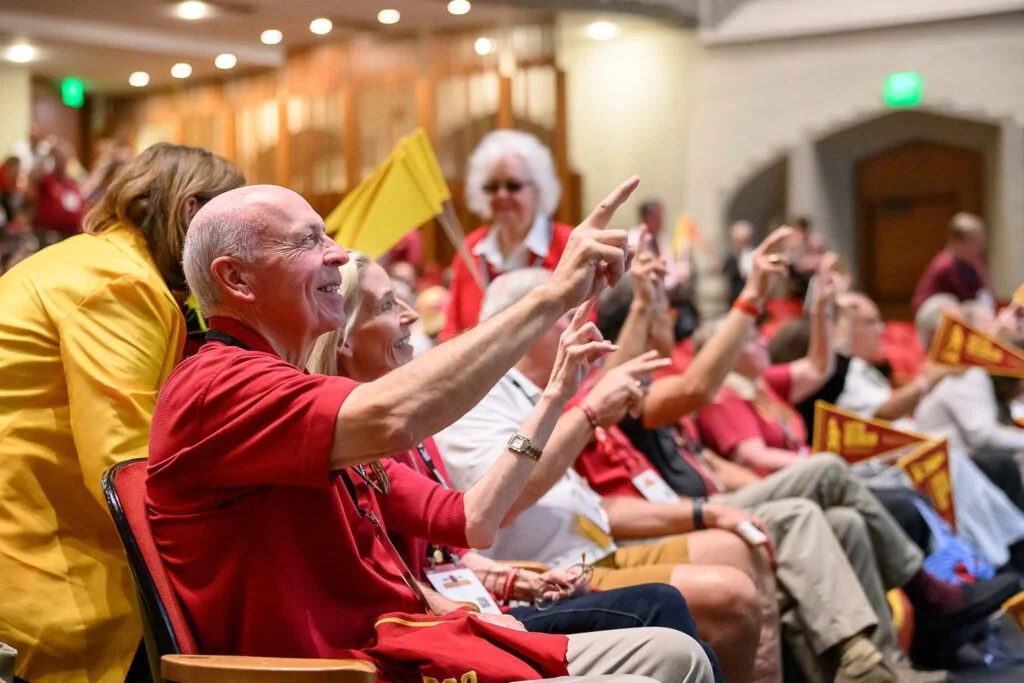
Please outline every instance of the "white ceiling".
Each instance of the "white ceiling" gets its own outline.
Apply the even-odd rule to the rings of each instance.
[[[427,29],[458,30],[534,21],[550,15],[550,10],[474,2],[468,15],[454,16],[446,11],[446,0],[213,0],[208,18],[188,22],[176,16],[176,3],[169,0],[0,0],[0,50],[23,39],[39,49],[37,59],[28,66],[33,73],[56,80],[71,76],[83,79],[90,92],[120,92],[132,90],[126,82],[132,71],[148,71],[152,89],[181,83],[168,74],[172,65],[183,60],[193,66],[192,80],[224,77],[228,74],[282,64],[286,51],[371,30],[382,35],[407,33]],[[228,51],[239,57],[235,72],[223,72],[212,66],[215,55]],[[318,37],[308,30],[310,20],[325,16],[336,24],[333,33]],[[264,46],[258,41],[261,31],[274,27],[284,32],[284,41],[279,46]],[[400,10],[403,19],[392,27],[377,23],[377,12],[386,7]]]

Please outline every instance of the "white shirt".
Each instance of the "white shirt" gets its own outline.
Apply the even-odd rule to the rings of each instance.
[[[511,525],[499,530],[494,545],[483,554],[498,560],[537,560],[554,567],[578,563],[585,551],[589,563],[613,553],[616,547],[601,548],[577,529],[576,516],[582,513],[607,532],[610,528],[607,513],[600,507],[601,499],[573,469],[569,468],[552,488],[532,506],[520,514]],[[456,423],[435,436],[435,442],[446,465],[453,485],[458,490],[465,491],[475,484],[503,453],[508,439],[518,431],[543,391],[513,368],[495,386],[481,402]]]
[[[983,368],[971,368],[961,375],[944,378],[919,404],[915,416],[920,430],[933,435],[948,437],[951,448],[961,448],[970,451],[984,447],[1015,450],[1024,449],[1024,429],[1003,425],[998,422],[998,409],[991,380]]]
[[[537,257],[538,263],[548,256],[552,234],[552,223],[548,218],[537,215],[529,231],[523,241],[515,247],[508,257],[503,256],[498,239],[498,229],[497,225],[492,225],[485,237],[474,246],[473,253],[482,257],[499,272],[505,272],[529,266],[528,254],[532,253]]]
[[[846,376],[843,390],[835,403],[839,407],[866,416],[874,416],[880,407],[888,401],[892,393],[892,388],[889,382],[882,373],[869,363],[858,357],[852,357],[849,366]]]

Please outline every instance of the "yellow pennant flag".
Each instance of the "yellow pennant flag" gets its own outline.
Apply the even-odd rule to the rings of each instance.
[[[911,432],[897,429],[888,422],[877,418],[866,418],[819,400],[815,405],[812,446],[813,452],[830,452],[838,454],[851,464],[870,459],[903,448],[927,442],[929,437]]]
[[[390,155],[373,173],[345,195],[341,202],[331,212],[324,220],[326,233],[344,246],[353,242],[361,225],[361,219],[364,215],[370,202],[378,190],[392,164]]]
[[[1016,595],[1005,602],[1002,607],[1003,611],[1011,616],[1021,631],[1024,631],[1024,592],[1021,592]]]
[[[1022,284],[1016,291],[1013,296],[1012,303],[1018,306],[1024,307],[1024,284]]]
[[[944,313],[933,338],[928,359],[941,364],[960,367],[967,366],[981,367],[993,375],[1024,378],[1024,352],[1004,340],[992,336],[970,325]]]
[[[909,476],[916,488],[929,497],[936,511],[956,530],[956,519],[949,461],[948,441],[944,440],[927,442],[911,453],[899,460],[898,464]]]
[[[404,139],[402,143],[407,151],[411,161],[422,171],[424,179],[429,179],[431,188],[429,195],[432,200],[440,204],[451,199],[451,192],[447,185],[441,168],[426,133],[422,128],[418,128],[414,133]]]

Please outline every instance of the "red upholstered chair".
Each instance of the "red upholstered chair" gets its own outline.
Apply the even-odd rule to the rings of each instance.
[[[139,594],[142,613],[149,635],[147,646],[154,647],[160,657],[162,675],[165,680],[180,683],[276,683],[288,681],[303,683],[375,683],[376,671],[372,664],[357,660],[297,659],[208,655],[200,655],[194,638],[175,595],[152,535],[145,508],[146,459],[140,458],[119,463],[104,473],[102,484],[106,499],[124,546]]]

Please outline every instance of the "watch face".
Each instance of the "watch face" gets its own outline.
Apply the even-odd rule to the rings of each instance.
[[[514,449],[525,449],[526,445],[526,440],[523,436],[519,434],[515,434],[511,439],[509,445]]]

